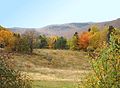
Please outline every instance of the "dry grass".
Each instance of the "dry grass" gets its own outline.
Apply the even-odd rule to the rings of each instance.
[[[86,52],[80,51],[61,50],[56,50],[40,49],[35,49],[33,55],[21,54],[15,54],[14,57],[14,61],[16,69],[23,71],[23,73],[27,73],[30,77],[33,81],[34,80],[33,84],[33,88],[76,88],[78,85],[91,70],[90,70],[91,68],[89,63],[89,59]]]
[[[86,52],[82,52],[66,50],[56,50],[40,49],[36,49],[38,50],[34,50],[34,54],[32,55],[28,55],[24,54],[26,55],[17,54],[14,56],[15,60],[15,62],[17,69],[23,70],[28,72],[28,71],[32,72],[30,71],[34,72],[38,72],[39,71],[35,68],[39,68],[43,67],[48,68],[63,69],[67,69],[74,70],[72,69],[81,70],[90,70],[91,68],[89,62],[89,57],[88,59],[87,54]]]
[[[86,75],[87,74],[91,71],[81,70],[65,70],[57,69],[43,68],[39,68],[39,72],[28,72],[27,74],[34,80],[46,80],[51,81],[49,80],[54,81],[69,81],[78,82],[82,81],[82,78],[83,80]]]

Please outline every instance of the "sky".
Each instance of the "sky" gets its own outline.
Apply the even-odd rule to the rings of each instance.
[[[113,20],[120,18],[120,0],[0,0],[0,25],[7,27],[25,27],[34,28],[32,27],[38,28],[43,27],[47,25],[56,24],[70,23],[75,22],[99,22]]]

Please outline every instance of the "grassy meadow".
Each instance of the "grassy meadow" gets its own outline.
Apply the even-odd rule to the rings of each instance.
[[[79,51],[63,50],[59,50],[41,49],[35,49],[32,55],[24,54],[17,54],[17,53],[13,55],[14,59],[15,67],[28,75],[33,82],[33,88],[76,88],[84,78],[91,70],[90,64],[89,63],[89,59],[87,53],[82,51],[78,52]]]

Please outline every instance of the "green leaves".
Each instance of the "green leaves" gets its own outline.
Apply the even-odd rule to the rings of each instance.
[[[55,49],[66,49],[68,47],[66,46],[67,40],[63,37],[61,37],[57,39],[54,46]]]
[[[92,58],[91,62],[93,69],[94,73],[93,73],[94,75],[89,78],[87,79],[89,79],[85,85],[85,88],[89,88],[87,87],[92,88],[119,88],[120,86],[120,45],[118,41],[118,40],[120,36],[120,35],[118,35],[120,32],[119,30],[119,32],[117,31],[113,31],[115,32],[111,34],[110,39],[110,44],[108,45],[100,51],[98,56],[96,57],[98,58]],[[95,52],[93,53],[97,53],[99,52]],[[95,80],[90,80],[93,79]]]

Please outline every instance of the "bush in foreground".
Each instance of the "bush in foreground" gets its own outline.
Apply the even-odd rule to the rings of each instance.
[[[101,51],[97,56],[97,54],[91,55],[92,57],[91,64],[92,62],[93,72],[95,73],[90,74],[85,81],[84,83],[83,81],[83,87],[81,88],[120,88],[120,32],[115,32],[117,33],[112,33],[110,39],[110,41],[109,45],[108,45],[103,49]]]
[[[21,74],[21,72],[17,71],[12,68],[12,65],[9,59],[10,59],[8,55],[0,55],[0,88],[33,88],[31,86],[31,82],[26,75]]]

